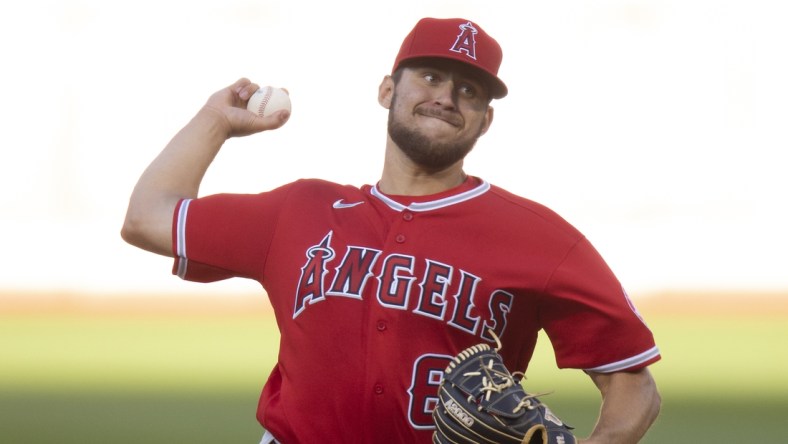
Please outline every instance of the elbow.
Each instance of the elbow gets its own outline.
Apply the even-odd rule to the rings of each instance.
[[[124,221],[120,231],[121,238],[130,245],[165,256],[173,257],[172,246],[173,213],[181,197],[148,192],[142,192],[135,189],[130,199]]]
[[[171,248],[171,228],[170,221],[165,212],[157,218],[154,211],[134,211],[130,210],[127,214],[120,231],[120,235],[123,240],[129,244],[138,248],[168,257],[174,257]]]
[[[121,238],[127,243],[134,246],[141,246],[143,237],[143,231],[141,227],[145,225],[139,218],[135,217],[133,213],[130,211],[127,213],[120,231]]]

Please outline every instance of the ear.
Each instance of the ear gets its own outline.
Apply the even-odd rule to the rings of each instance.
[[[389,109],[391,105],[391,101],[393,96],[394,86],[394,81],[390,75],[385,75],[379,87],[378,101],[380,105],[387,109]]]
[[[494,109],[492,106],[488,106],[487,110],[482,127],[481,131],[481,135],[484,135],[489,129],[493,121],[494,115]]]

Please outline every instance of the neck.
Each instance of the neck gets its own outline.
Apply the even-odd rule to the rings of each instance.
[[[436,171],[428,170],[414,163],[398,150],[389,150],[386,153],[382,176],[378,184],[379,190],[385,194],[396,195],[423,196],[442,192],[458,186],[464,182],[467,177],[463,170],[463,164],[462,160],[444,169]]]

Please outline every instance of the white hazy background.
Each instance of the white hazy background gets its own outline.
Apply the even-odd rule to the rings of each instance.
[[[788,183],[785,154],[788,143],[788,2],[760,0],[626,0],[450,1],[411,0],[394,2],[267,0],[178,1],[46,0],[31,2],[5,2],[0,7],[2,159],[0,163],[0,289],[4,292],[47,292],[103,295],[150,292],[239,294],[257,290],[257,283],[235,280],[206,285],[183,282],[170,274],[172,261],[125,245],[119,235],[129,195],[140,173],[213,92],[244,76],[258,83],[289,88],[293,105],[292,118],[281,130],[229,141],[207,174],[201,193],[263,191],[304,176],[358,185],[377,181],[382,167],[386,112],[375,102],[379,82],[389,71],[402,39],[420,17],[465,17],[477,22],[501,42],[505,55],[500,74],[511,90],[507,98],[494,102],[496,121],[466,161],[466,171],[553,208],[588,235],[634,297],[671,290],[788,292]]]

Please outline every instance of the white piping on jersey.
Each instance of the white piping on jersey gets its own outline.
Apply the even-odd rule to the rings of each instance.
[[[433,210],[446,207],[467,201],[486,193],[490,188],[490,184],[483,180],[480,185],[475,188],[462,193],[433,201],[427,202],[420,202],[412,203],[406,206],[388,197],[378,190],[377,185],[373,186],[371,190],[371,194],[379,199],[394,210],[399,211],[408,210],[416,212],[421,212]]]
[[[660,354],[659,349],[655,346],[648,350],[635,356],[616,362],[593,368],[585,369],[586,371],[590,371],[602,373],[609,373],[628,369],[652,359]]]
[[[186,245],[185,224],[189,205],[193,199],[184,199],[180,206],[177,219],[176,236],[176,253],[179,258],[177,274],[181,279],[185,279],[187,269],[188,261],[186,253]]]

